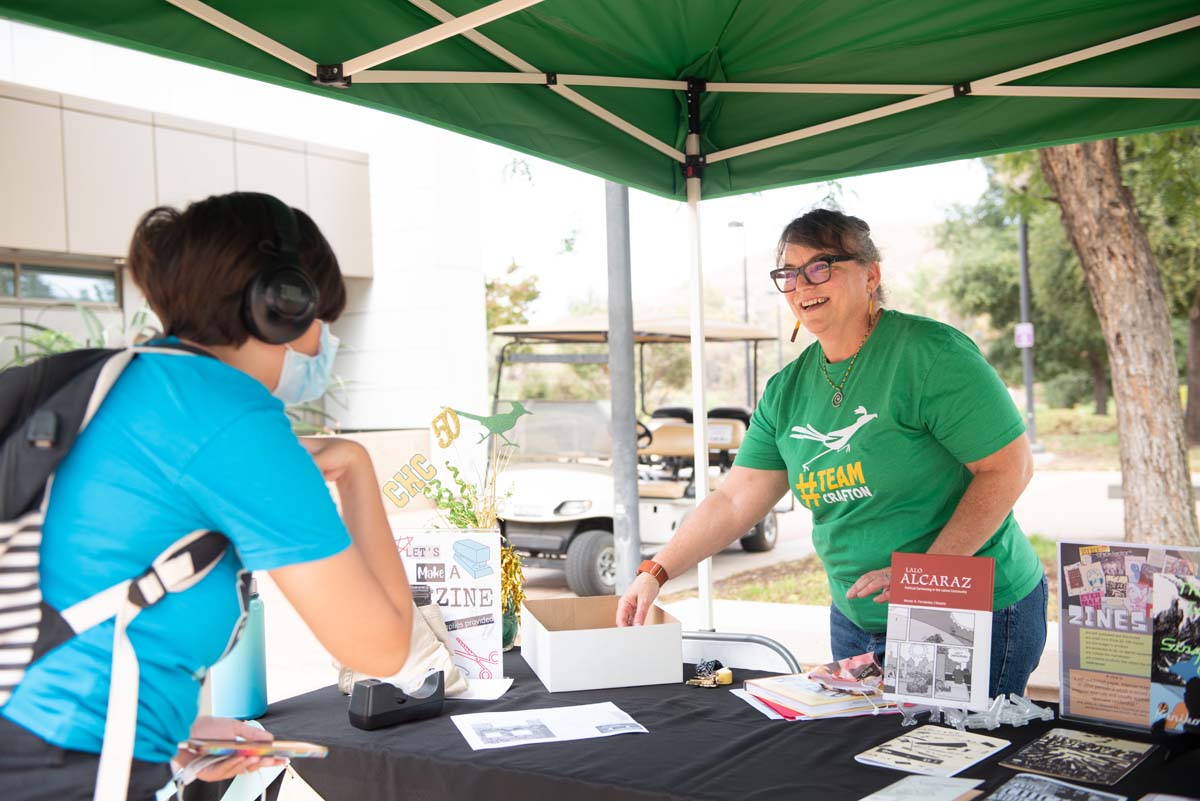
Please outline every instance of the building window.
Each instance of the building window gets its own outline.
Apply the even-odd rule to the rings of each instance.
[[[45,303],[78,303],[108,306],[119,305],[121,301],[119,265],[113,262],[98,260],[94,262],[68,257],[48,257],[44,254],[37,254],[25,259],[19,251],[6,255],[0,254],[0,299],[9,299],[25,305],[39,305]]]

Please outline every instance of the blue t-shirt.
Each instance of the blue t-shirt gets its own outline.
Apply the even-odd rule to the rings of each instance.
[[[140,663],[139,708],[135,757],[152,762],[169,761],[197,715],[200,677],[225,650],[240,612],[236,580],[239,569],[267,570],[332,556],[351,542],[318,468],[292,432],[282,405],[258,380],[215,359],[202,356],[144,354],[134,358],[59,467],[54,481],[41,544],[41,587],[46,603],[61,610],[118,582],[141,574],[170,543],[199,528],[225,533],[233,546],[213,571],[193,588],[168,596],[136,617],[128,631]],[[58,747],[96,753],[102,748],[111,666],[113,624],[111,620],[73,638],[35,662],[3,710],[3,715]]]

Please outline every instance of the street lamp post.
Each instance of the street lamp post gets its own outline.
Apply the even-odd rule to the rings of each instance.
[[[732,221],[727,224],[729,228],[741,229],[742,237],[743,304],[743,322],[749,323],[749,301],[747,244],[745,226],[742,221]],[[750,344],[748,340],[744,345],[744,355],[746,394],[746,408],[753,408],[756,388],[753,383],[751,364]]]

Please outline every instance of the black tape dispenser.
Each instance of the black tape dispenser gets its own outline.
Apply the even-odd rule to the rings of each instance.
[[[438,716],[442,711],[445,698],[444,675],[440,670],[427,676],[421,685],[409,695],[392,684],[375,679],[360,680],[354,684],[349,705],[349,721],[354,727],[365,730],[373,730]]]

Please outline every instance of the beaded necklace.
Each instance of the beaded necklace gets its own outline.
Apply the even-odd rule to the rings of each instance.
[[[858,356],[872,332],[877,320],[876,316],[872,317],[867,330],[860,344],[852,356],[844,374],[838,384],[834,384],[829,375],[827,367],[828,361],[825,357],[823,347],[821,363],[825,380],[835,392],[830,402],[834,408],[839,408],[844,401],[844,388]]]

